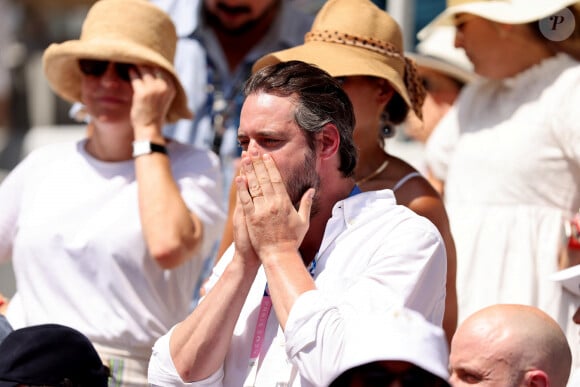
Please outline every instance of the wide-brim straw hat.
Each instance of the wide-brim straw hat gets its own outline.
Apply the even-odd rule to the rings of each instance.
[[[276,63],[297,60],[316,65],[334,77],[353,76],[372,76],[386,79],[412,110],[420,117],[424,95],[424,91],[419,81],[414,63],[404,55],[401,31],[395,20],[387,13],[368,0],[328,0],[317,14],[310,31],[306,34],[304,44],[288,49],[269,54],[259,59],[253,66],[253,71]]]
[[[578,2],[578,0],[468,0],[447,0],[447,8],[430,23],[421,30],[417,35],[420,40],[425,39],[433,30],[434,26],[445,25],[452,25],[456,14],[465,13],[471,14],[496,22],[508,24],[519,24],[530,23],[548,17],[561,10]]]
[[[417,44],[416,49],[416,53],[407,53],[406,55],[413,59],[418,66],[424,67],[442,73],[463,83],[469,83],[477,79],[477,75],[473,71],[473,65],[466,55],[464,50],[454,46],[455,30],[454,26],[437,26],[425,39]]]
[[[81,102],[81,81],[82,75],[78,63],[78,59],[93,59],[156,66],[160,67],[172,76],[176,89],[176,95],[171,104],[166,118],[167,122],[173,122],[181,118],[191,118],[192,114],[187,106],[187,97],[175,71],[173,63],[177,40],[175,27],[168,15],[159,8],[146,0],[99,0],[91,7],[83,23],[80,39],[51,44],[45,51],[43,57],[44,72],[51,87],[60,97],[71,102]]]

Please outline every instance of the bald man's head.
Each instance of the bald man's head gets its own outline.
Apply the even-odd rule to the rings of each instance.
[[[488,307],[473,314],[459,326],[452,340],[450,353],[451,383],[454,387],[466,385],[494,386],[511,387],[532,385],[532,380],[542,386],[542,381],[548,382],[551,387],[565,387],[569,376],[571,365],[571,352],[563,331],[551,317],[537,308],[523,305],[502,304]]]

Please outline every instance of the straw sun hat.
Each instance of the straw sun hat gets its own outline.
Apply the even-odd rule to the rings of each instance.
[[[578,2],[580,0],[447,0],[447,8],[430,23],[421,30],[417,35],[420,40],[425,39],[433,30],[434,26],[445,25],[452,25],[454,16],[460,13],[469,13],[495,22],[509,24],[521,24],[533,22],[548,17],[561,10]]]
[[[81,102],[81,80],[82,74],[79,68],[78,59],[92,59],[158,66],[171,75],[176,87],[176,95],[166,116],[168,122],[173,122],[180,118],[191,118],[192,115],[187,106],[187,97],[175,71],[173,63],[177,40],[175,28],[169,16],[156,6],[145,0],[99,0],[91,7],[83,24],[80,39],[50,45],[45,51],[43,57],[43,66],[46,77],[53,90],[64,99],[71,102]]]
[[[368,0],[328,0],[317,14],[310,31],[306,34],[304,44],[288,49],[272,53],[261,58],[254,64],[253,71],[274,63],[297,60],[316,65],[334,77],[353,76],[373,76],[386,79],[405,102],[420,117],[424,94],[414,63],[403,55],[403,44],[400,28],[393,18]]]

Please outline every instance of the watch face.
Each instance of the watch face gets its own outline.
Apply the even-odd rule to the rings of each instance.
[[[157,153],[167,154],[167,150],[165,146],[160,144],[153,143],[149,141],[145,140],[146,141],[137,141],[133,142],[133,157],[144,155],[156,152]]]
[[[137,141],[133,143],[133,157],[137,156],[151,153],[151,143],[148,141]]]

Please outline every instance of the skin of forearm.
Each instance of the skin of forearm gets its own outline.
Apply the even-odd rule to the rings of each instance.
[[[154,153],[138,157],[135,161],[138,186],[138,192],[139,208],[144,236],[149,250],[156,261],[161,267],[168,269],[176,267],[184,262],[194,254],[203,236],[203,226],[200,220],[186,207],[176,183],[172,176],[169,158],[162,154]]]
[[[196,381],[205,379],[213,374],[222,366],[229,348],[235,325],[259,267],[259,262],[249,263],[243,262],[235,258],[227,267],[216,284],[185,321],[176,326],[170,339],[170,352],[176,368],[183,381],[188,382]]]
[[[261,258],[268,281],[268,286],[274,309],[278,320],[283,330],[285,329],[286,323],[291,309],[298,298],[303,293],[316,288],[314,282],[303,261],[298,251],[281,251],[279,252],[270,252]]]

